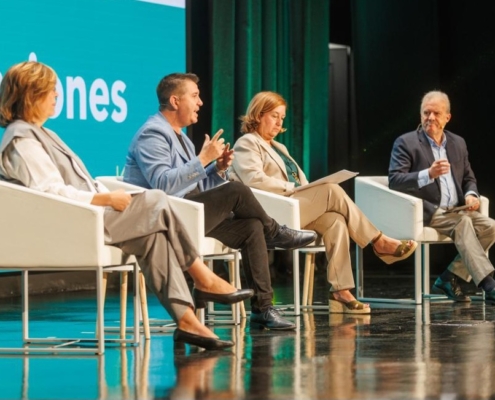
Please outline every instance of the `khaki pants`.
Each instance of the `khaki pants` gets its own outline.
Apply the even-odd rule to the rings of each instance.
[[[377,236],[379,232],[338,184],[323,184],[296,192],[292,197],[299,200],[301,221],[302,228],[316,231],[322,237],[326,251],[326,255],[328,263],[327,270],[327,277],[331,287],[330,291],[337,291],[347,289],[351,289],[355,287],[349,250],[350,244],[350,238],[363,248],[367,245]]]
[[[443,234],[450,237],[454,242],[459,253],[448,267],[449,271],[466,281],[470,281],[472,277],[476,285],[489,274],[494,270],[486,252],[495,242],[495,220],[487,217],[475,211],[444,214],[443,210],[439,208],[434,214],[429,226]]]
[[[134,196],[131,203],[122,213],[107,207],[104,214],[105,236],[105,243],[121,248],[124,253],[135,255],[145,278],[146,283],[155,294],[160,302],[176,322],[180,320],[188,308],[195,308],[184,274],[198,256],[198,252],[194,247],[184,227],[171,206],[165,193],[160,190],[149,190]]]

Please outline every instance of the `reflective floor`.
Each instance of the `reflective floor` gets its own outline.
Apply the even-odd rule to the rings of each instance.
[[[103,356],[1,356],[0,361],[0,399],[7,399],[487,399],[495,397],[495,307],[478,301],[467,304],[457,304],[447,301],[434,301],[421,306],[401,306],[372,304],[374,310],[370,316],[329,315],[327,311],[307,312],[294,318],[298,327],[296,332],[278,332],[251,330],[246,320],[241,326],[215,325],[211,327],[220,337],[232,339],[237,343],[233,351],[201,352],[189,347],[185,354],[174,353],[171,331],[152,334],[152,339],[135,348],[108,347]],[[64,337],[75,331],[91,336],[94,331],[94,294],[90,292],[37,296],[33,298],[31,331],[41,335]],[[19,300],[5,300],[0,303],[2,327],[0,334],[1,347],[20,345]],[[108,326],[118,317],[118,294],[110,294],[107,303],[106,314]],[[292,282],[276,285],[277,301],[290,301]],[[393,296],[398,283],[378,279],[372,287],[381,287],[379,292]],[[149,296],[150,316],[157,318],[167,318],[165,313],[153,296]],[[324,298],[327,289],[323,284],[316,288],[316,300]]]

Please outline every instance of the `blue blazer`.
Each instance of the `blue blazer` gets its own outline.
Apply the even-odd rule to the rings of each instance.
[[[418,130],[404,134],[395,140],[392,151],[389,168],[389,187],[394,190],[400,191],[414,196],[423,199],[423,212],[425,225],[429,224],[434,213],[438,209],[441,199],[441,192],[439,180],[435,179],[433,183],[419,189],[418,182],[419,171],[429,168],[435,159],[429,142],[422,128]],[[445,130],[447,140],[446,145],[447,158],[451,166],[451,170],[460,205],[464,204],[465,193],[472,191],[479,195],[476,180],[470,165],[465,140],[461,137]]]
[[[180,132],[190,157],[186,153],[173,129],[164,116],[160,112],[150,117],[138,131],[131,142],[126,160],[123,179],[126,182],[147,188],[160,189],[171,195],[183,197],[198,185],[201,191],[207,190],[226,182],[218,175],[214,162],[204,168],[196,155],[194,144],[185,134]]]

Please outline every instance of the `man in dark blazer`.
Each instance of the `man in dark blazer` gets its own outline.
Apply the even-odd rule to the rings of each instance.
[[[486,292],[486,300],[495,301],[495,281],[492,277],[493,267],[486,253],[495,241],[495,221],[479,213],[479,194],[474,174],[469,163],[467,147],[464,139],[444,129],[451,118],[449,97],[441,91],[430,91],[423,97],[420,109],[421,123],[417,130],[402,135],[394,142],[389,168],[389,185],[391,189],[403,192],[423,199],[424,224],[435,229],[453,240],[459,253],[444,272],[438,277],[433,286],[431,292],[437,294],[444,294],[453,300],[463,302],[470,301],[469,297],[464,295],[458,281],[458,277],[468,282],[472,278],[475,284]],[[445,213],[454,207],[463,205],[467,206],[465,210]]]

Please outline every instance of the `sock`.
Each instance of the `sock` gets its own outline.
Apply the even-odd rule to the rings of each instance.
[[[454,278],[455,276],[455,274],[454,274],[447,269],[440,275],[440,279],[445,282],[447,282]]]
[[[495,280],[489,275],[488,275],[479,283],[478,287],[482,288],[484,291],[488,293],[495,289]]]

